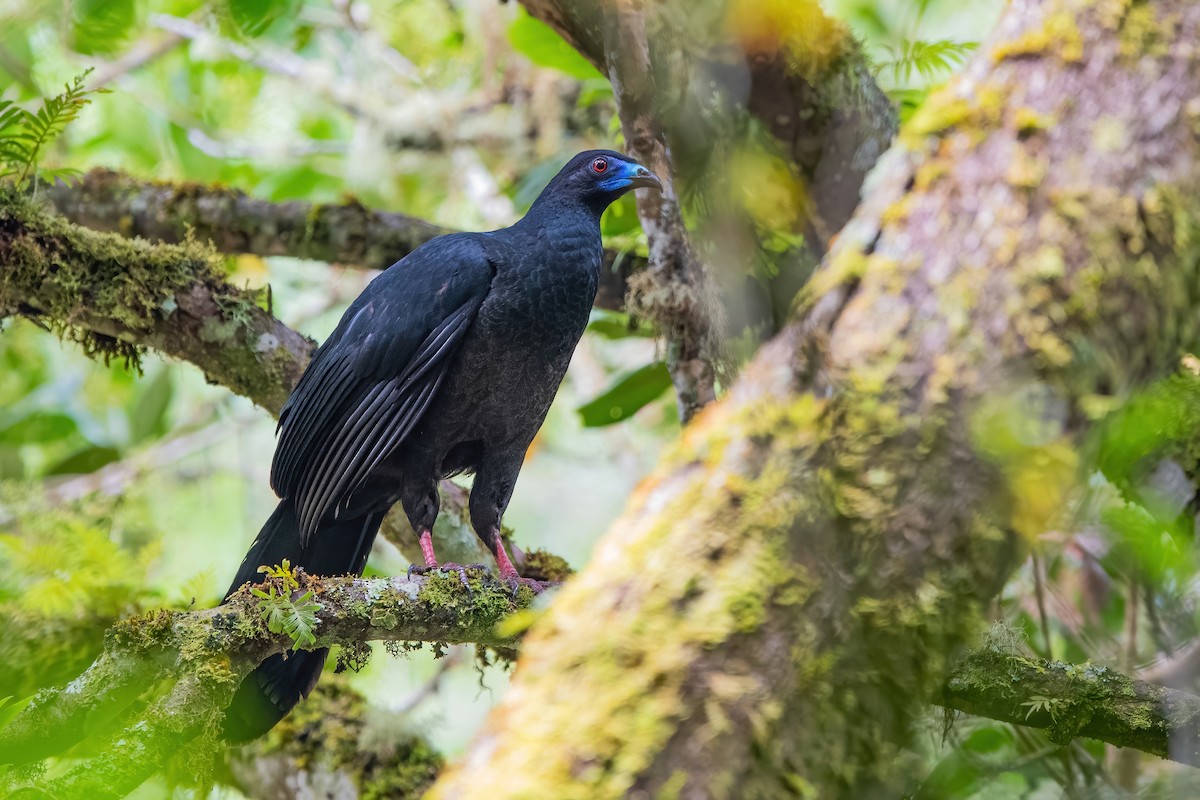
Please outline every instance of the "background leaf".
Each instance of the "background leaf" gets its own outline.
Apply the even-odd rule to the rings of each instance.
[[[596,427],[608,425],[627,419],[643,407],[662,396],[672,385],[670,375],[664,362],[654,362],[621,376],[600,396],[578,408],[578,412],[585,427]]]
[[[581,79],[600,78],[604,77],[589,61],[582,56],[546,24],[530,16],[523,9],[517,19],[508,28],[508,38],[514,48],[536,65],[552,68],[572,77]]]

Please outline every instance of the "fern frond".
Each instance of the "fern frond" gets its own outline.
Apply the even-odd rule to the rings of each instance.
[[[50,143],[72,122],[76,119],[83,108],[91,102],[90,96],[108,90],[85,88],[85,80],[93,70],[89,69],[75,77],[71,83],[64,85],[64,92],[56,96],[44,99],[40,108],[35,112],[24,110],[7,101],[0,102],[0,167],[5,169],[5,175],[17,174],[17,182],[22,184],[32,179],[37,186],[39,157]]]
[[[14,105],[12,101],[0,100],[0,135],[2,135],[10,128],[15,126],[23,119],[26,112],[19,107]]]
[[[312,647],[316,640],[315,629],[320,622],[316,615],[323,607],[321,603],[315,601],[313,593],[308,591],[294,601],[288,596],[279,594],[273,586],[266,591],[256,588],[251,588],[252,595],[258,598],[258,609],[271,633],[286,633],[293,642],[293,649]]]
[[[957,42],[948,40],[929,42],[914,40],[904,40],[898,48],[887,48],[891,58],[876,65],[877,74],[890,70],[892,79],[898,83],[910,80],[914,72],[918,74],[927,81],[932,81],[959,66],[978,46],[978,42]]]
[[[39,179],[49,184],[53,183],[60,180],[64,183],[70,186],[78,186],[82,181],[83,172],[80,169],[72,167],[60,167],[42,170],[39,173]]]

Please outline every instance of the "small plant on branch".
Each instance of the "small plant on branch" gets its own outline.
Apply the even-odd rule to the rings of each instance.
[[[48,147],[91,101],[91,96],[109,91],[101,88],[90,89],[85,87],[85,80],[92,70],[88,69],[74,78],[59,95],[43,99],[41,106],[36,112],[24,109],[8,101],[0,100],[0,180],[12,179],[20,189],[31,184],[35,192],[39,179],[71,178],[79,174],[75,168],[59,168],[39,171],[39,161]]]
[[[315,630],[320,621],[316,615],[324,606],[315,600],[312,591],[307,591],[295,599],[293,595],[299,588],[297,575],[286,558],[281,564],[273,567],[260,567],[258,571],[265,574],[267,578],[282,582],[283,586],[269,585],[266,590],[251,587],[251,593],[259,599],[258,608],[265,620],[269,631],[273,633],[286,633],[293,642],[293,650],[309,648],[316,643]]]

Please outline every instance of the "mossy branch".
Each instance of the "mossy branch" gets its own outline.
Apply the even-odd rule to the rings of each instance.
[[[1120,747],[1134,749],[1186,765],[1200,768],[1200,696],[1132,678],[1094,664],[1072,665],[983,649],[970,653],[952,671],[939,703],[946,708],[1018,725],[1046,730],[1051,741],[1062,746],[1077,737],[1091,738]]]
[[[288,328],[260,307],[257,294],[229,285],[212,250],[191,240],[178,245],[157,245],[75,226],[7,188],[0,191],[0,318],[18,313],[29,316],[96,354],[134,359],[146,346],[201,367],[210,381],[219,383],[269,409],[279,409],[307,363],[313,342]]]
[[[239,681],[266,657],[289,650],[295,644],[286,635],[270,633],[255,598],[245,587],[221,607],[193,612],[160,611],[120,622],[107,633],[104,652],[83,675],[63,688],[42,691],[0,733],[0,763],[27,763],[63,751],[115,718],[146,688],[168,679],[173,687],[138,716],[138,722],[115,732],[101,754],[40,786],[51,797],[119,798],[137,786],[185,744],[206,731],[215,731]],[[322,578],[300,574],[297,594],[311,593],[320,607],[311,648],[361,644],[367,641],[469,643],[506,648],[514,646],[515,637],[497,626],[511,614],[527,606],[534,596],[525,588],[514,598],[509,588],[473,572],[468,591],[454,574],[382,579]],[[289,591],[280,578],[267,579],[279,591]]]
[[[168,243],[181,243],[190,235],[224,253],[288,256],[383,270],[431,238],[451,232],[451,230],[402,213],[373,210],[356,201],[322,204],[294,201],[277,203],[248,196],[241,191],[213,185],[140,180],[114,170],[93,169],[77,181],[46,187],[44,194],[67,219],[92,229]],[[623,307],[627,277],[645,265],[644,257],[608,249],[596,306],[617,311]]]

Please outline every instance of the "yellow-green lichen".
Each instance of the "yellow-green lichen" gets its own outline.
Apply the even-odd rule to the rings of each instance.
[[[1001,42],[993,46],[991,53],[993,60],[997,62],[1019,57],[1057,54],[1065,62],[1072,63],[1080,61],[1083,56],[1083,39],[1073,14],[1064,10],[1049,15],[1042,26],[1028,31],[1016,39]]]
[[[1014,124],[1019,135],[1024,138],[1031,136],[1036,133],[1052,129],[1057,123],[1057,119],[1052,115],[1040,113],[1028,107],[1021,107],[1016,110],[1013,115]]]

